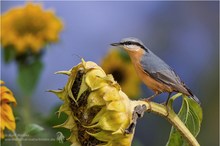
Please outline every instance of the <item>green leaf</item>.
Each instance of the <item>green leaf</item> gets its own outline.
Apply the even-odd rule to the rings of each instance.
[[[39,125],[35,124],[29,124],[25,129],[25,134],[32,135],[32,136],[37,134],[43,131],[45,129]]]
[[[176,99],[181,96],[182,96],[182,93],[178,93],[174,95],[169,99],[168,104],[167,106],[172,110],[173,110],[173,106],[172,106],[175,99]]]
[[[16,53],[15,49],[13,47],[9,46],[5,48],[3,48],[3,57],[5,62],[8,63],[14,59],[15,59]]]
[[[197,102],[190,98],[184,95],[182,95],[183,99],[182,105],[180,110],[178,114],[179,117],[189,130],[193,135],[195,137],[197,136],[200,130],[202,119],[202,109],[200,105]],[[167,146],[186,146],[190,145],[185,141],[184,137],[180,132],[173,127],[172,126],[169,139],[166,145]],[[177,99],[175,98],[172,99],[171,102],[168,103],[170,107],[172,104],[173,100]]]
[[[18,75],[17,80],[19,84],[21,89],[23,90],[26,95],[30,96],[34,90],[38,82],[41,72],[43,68],[43,65],[41,61],[39,60],[33,60],[35,61],[30,64],[22,63],[20,62],[18,65]]]

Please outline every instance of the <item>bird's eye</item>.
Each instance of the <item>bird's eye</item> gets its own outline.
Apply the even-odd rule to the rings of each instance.
[[[126,44],[124,45],[131,45],[133,43],[129,41],[124,43]]]

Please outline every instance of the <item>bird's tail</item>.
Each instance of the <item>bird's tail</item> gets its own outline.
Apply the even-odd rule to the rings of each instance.
[[[196,101],[200,106],[201,104],[201,103],[199,99],[194,95],[193,96],[189,96]]]
[[[199,99],[197,98],[187,86],[185,86],[186,89],[190,95],[189,97],[193,99],[199,104],[201,105],[201,103]]]

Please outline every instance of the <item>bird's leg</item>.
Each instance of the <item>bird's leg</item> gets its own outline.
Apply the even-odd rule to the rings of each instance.
[[[172,93],[173,92],[169,92],[168,95],[168,97],[165,103],[166,107],[167,106]]]
[[[168,103],[172,93],[170,92],[169,91],[168,97],[166,101],[161,103],[161,104],[166,106]]]
[[[155,94],[149,97],[142,99],[140,100],[146,101],[147,101],[147,102],[152,100],[154,98],[160,93],[158,92],[155,93]]]
[[[158,95],[158,93],[155,93],[155,94],[147,98],[146,100],[150,101]]]
[[[149,101],[150,101],[159,94],[161,94],[159,92],[155,92],[155,94],[147,98],[141,99],[141,100],[146,102],[149,103]],[[148,105],[150,105],[149,110],[150,112],[151,110],[151,104]]]

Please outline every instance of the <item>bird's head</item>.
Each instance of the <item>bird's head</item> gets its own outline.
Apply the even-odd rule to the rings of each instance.
[[[139,39],[132,37],[128,37],[130,38],[125,38],[121,40],[121,41],[117,43],[113,43],[110,45],[115,46],[116,46],[124,49],[128,51],[133,51],[131,52],[138,51],[143,51],[148,52],[147,46],[146,48],[143,43]]]

